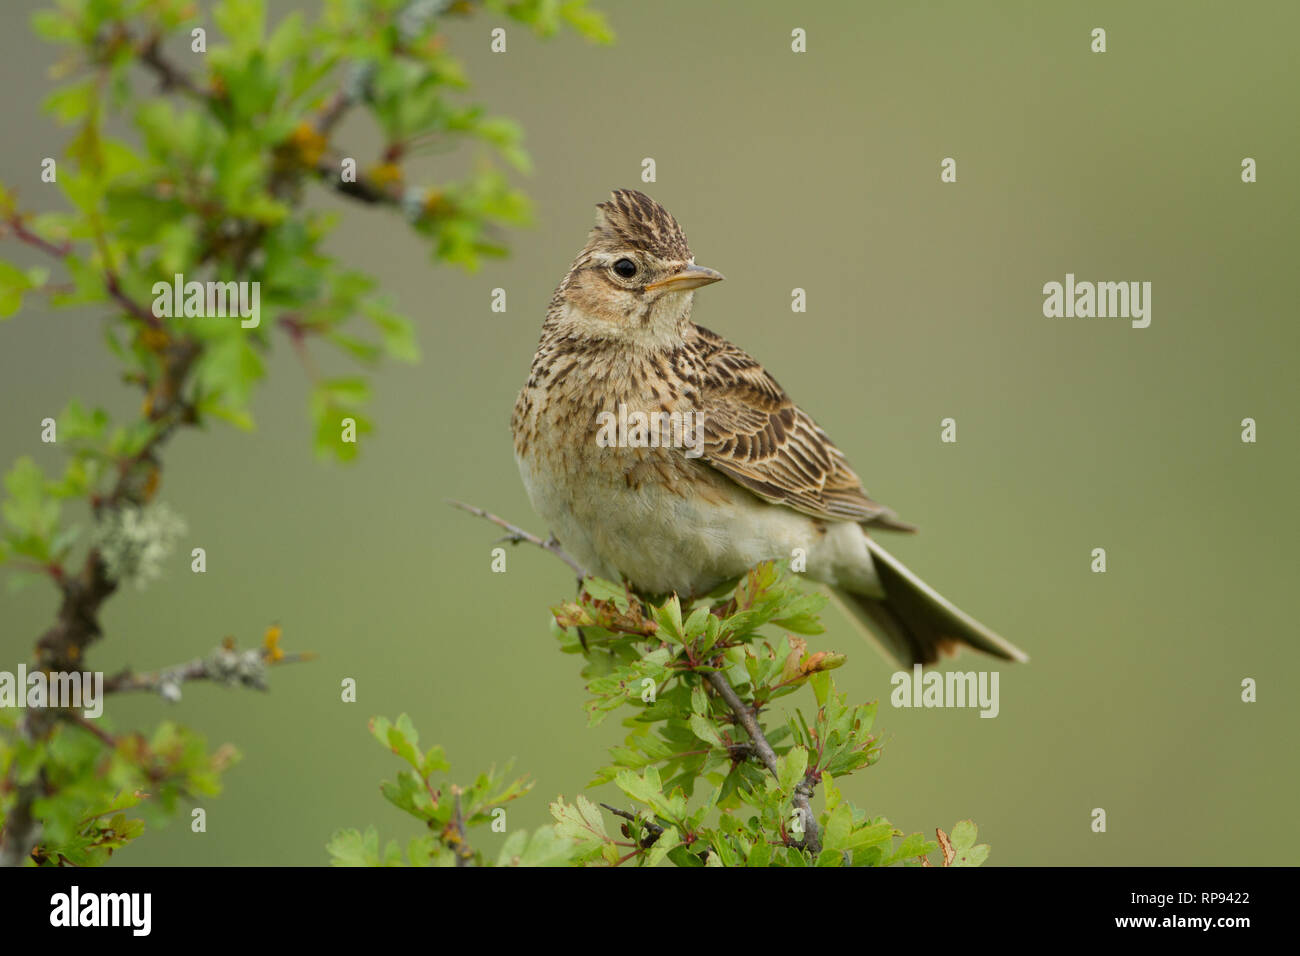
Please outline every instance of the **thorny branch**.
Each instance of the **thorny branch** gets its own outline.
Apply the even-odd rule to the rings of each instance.
[[[703,674],[706,680],[722,698],[752,740],[752,751],[774,777],[779,776],[776,753],[766,738],[755,717],[754,711],[744,703],[721,671],[710,671]],[[449,504],[490,521],[508,531],[509,535],[505,540],[530,543],[559,557],[582,578],[589,576],[560,546],[554,537],[544,540],[479,507],[449,499]],[[811,802],[814,791],[814,785],[806,777],[795,786],[793,802],[803,821],[805,831],[801,846],[815,857],[821,852],[821,840]],[[627,814],[605,807],[620,816]]]
[[[201,349],[194,341],[169,341],[160,350],[162,373],[147,397],[147,419],[157,427],[140,451],[118,463],[119,477],[108,495],[94,497],[91,505],[96,515],[128,505],[147,503],[156,489],[157,473],[156,453],[179,425],[193,420],[193,410],[182,396],[183,386]],[[90,549],[79,572],[69,575],[61,569],[52,576],[62,595],[55,622],[37,639],[36,646],[39,666],[50,671],[76,670],[87,648],[103,634],[98,619],[101,606],[117,589],[98,550]],[[48,783],[43,772],[30,784],[20,787],[0,838],[0,866],[21,864],[40,835],[40,823],[32,813],[33,803]],[[64,259],[71,253],[68,245],[55,245],[27,230],[16,213],[5,224],[18,240]],[[112,298],[136,319],[148,315],[150,331],[159,332],[159,322],[147,309],[125,296],[111,272],[104,281]],[[30,739],[43,738],[52,727],[53,711],[38,709],[27,712],[18,731]]]
[[[777,755],[765,737],[752,711],[738,696],[721,671],[713,671],[705,673],[705,678],[723,699],[749,735],[759,759],[774,777],[778,777]],[[806,777],[794,789],[793,803],[800,813],[805,829],[802,845],[815,857],[821,852],[821,843],[815,816],[811,806],[812,786]]]
[[[448,504],[489,521],[506,530],[509,534],[502,540],[513,544],[528,543],[540,548],[556,556],[572,569],[580,579],[590,576],[584,568],[561,548],[558,541],[552,536],[544,540],[528,532],[481,508],[451,499],[447,499]]]
[[[662,826],[650,820],[645,819],[630,812],[617,808],[601,802],[600,806],[616,816],[622,818],[647,831],[647,835],[639,839],[639,844],[642,849],[652,847],[665,830]],[[628,834],[634,838],[637,834]]]
[[[92,510],[96,516],[129,505],[143,505],[154,496],[159,472],[157,453],[179,426],[196,422],[195,408],[184,396],[185,385],[203,347],[193,339],[171,337],[154,312],[127,295],[111,262],[104,261],[104,287],[111,299],[153,336],[162,371],[146,395],[146,420],[155,426],[152,435],[135,454],[118,462],[119,475],[110,493],[92,498]],[[39,666],[50,671],[76,670],[88,646],[103,635],[98,619],[101,606],[117,589],[98,550],[91,548],[79,572],[67,575],[60,567],[52,576],[62,595],[55,622],[36,641]],[[48,783],[43,772],[31,783],[19,788],[0,837],[0,865],[17,865],[26,860],[42,829],[31,808]],[[233,675],[214,657],[150,675],[119,674],[109,681],[111,691],[153,689],[179,698],[179,685],[186,680],[213,679],[256,684],[256,667],[248,667],[246,676]],[[210,103],[214,96],[163,55],[158,35],[151,35],[138,45],[140,60],[158,77],[165,92],[175,91]],[[70,243],[55,244],[29,230],[18,213],[12,213],[2,225],[19,240],[56,258],[66,259],[73,251]],[[27,712],[18,731],[30,740],[45,737],[52,728],[55,711],[40,709]],[[326,133],[340,120],[349,102],[344,96],[331,101],[321,116],[320,127]],[[258,653],[280,653],[270,648]]]
[[[321,157],[311,169],[316,178],[340,194],[367,204],[383,204],[397,206],[402,205],[402,191],[389,184],[370,178],[358,171],[356,181],[344,182],[340,175],[340,167],[335,157]],[[164,91],[177,90],[194,99],[207,103],[215,102],[215,94],[202,88],[186,71],[170,61],[161,50],[159,37],[154,36],[144,40],[140,47],[140,60],[157,76]],[[315,135],[323,142],[334,130],[355,101],[346,91],[340,90],[327,101],[318,115],[313,127]],[[344,151],[342,155],[353,155]]]
[[[310,652],[284,654],[276,648],[264,647],[240,651],[224,644],[206,658],[197,658],[188,662],[152,672],[137,673],[127,669],[105,679],[104,693],[139,691],[155,692],[168,700],[175,701],[181,699],[181,684],[193,681],[211,681],[229,686],[244,686],[266,691],[264,673],[265,667],[306,661],[315,658]]]
[[[153,691],[172,701],[181,699],[181,685],[188,681],[207,680],[231,686],[245,686],[265,690],[264,674],[266,667],[312,660],[315,656],[309,652],[287,653],[278,648],[278,627],[273,641],[269,636],[264,646],[240,651],[227,641],[207,657],[153,672],[140,673],[124,670],[104,681],[104,692]],[[34,802],[44,788],[44,778],[40,777],[34,784],[17,788],[17,796],[0,839],[0,867],[19,866],[25,861],[39,840],[41,825],[32,812]],[[73,712],[44,708],[29,711],[18,731],[29,739],[44,736],[59,718],[67,719],[93,734],[108,748],[116,747],[116,740],[92,722]]]

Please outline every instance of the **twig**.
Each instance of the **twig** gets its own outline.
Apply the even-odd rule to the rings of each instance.
[[[66,240],[58,245],[43,238],[27,228],[19,215],[15,213],[8,218],[6,224],[16,238],[24,243],[40,250],[55,258],[65,259],[72,253],[72,244]],[[120,286],[120,282],[116,272],[106,266],[104,281],[105,287],[110,296],[130,314],[144,322],[154,329],[162,329],[163,323],[151,311],[127,296]]]
[[[177,89],[194,98],[207,99],[206,95],[186,72],[173,64],[164,57],[160,48],[160,37],[155,34],[145,41],[139,52],[141,61],[149,67],[158,77],[164,91]]]
[[[353,104],[353,99],[346,91],[341,89],[335,93],[322,109],[317,119],[316,128],[321,135],[327,138]]]
[[[61,715],[67,720],[97,737],[103,745],[112,750],[118,746],[118,739],[82,715],[71,711],[62,711]]]
[[[33,805],[41,788],[37,786],[19,787],[14,804],[10,808],[4,829],[0,834],[0,867],[19,867],[29,856],[39,841],[42,825],[33,815]],[[43,770],[38,779],[44,781]]]
[[[140,47],[140,61],[157,76],[164,91],[177,90],[194,99],[216,105],[216,97],[201,87],[187,72],[170,61],[161,51],[159,38],[155,36],[144,41]],[[369,204],[401,205],[401,193],[359,176],[356,182],[344,182],[340,179],[337,162],[322,159],[312,171],[315,175],[336,192]],[[339,91],[325,104],[318,116],[315,127],[320,135],[328,137],[353,103],[352,99],[345,91]],[[355,155],[344,151],[342,155]]]
[[[338,156],[326,156],[319,161],[314,170],[315,175],[321,182],[340,194],[367,204],[401,206],[403,190],[394,184],[383,184],[358,173],[356,181],[345,181],[341,179]]]
[[[643,849],[653,846],[664,832],[664,828],[658,824],[627,811],[616,808],[602,802],[600,806],[616,816],[625,819],[646,829],[648,835],[639,839],[639,844]]]
[[[469,865],[473,857],[473,851],[468,847],[465,823],[463,816],[460,799],[461,794],[459,787],[453,787],[453,812],[452,825],[454,829],[454,842],[453,851],[456,857],[456,867],[463,867]]]
[[[481,508],[451,499],[447,499],[448,504],[494,523],[509,533],[504,540],[513,544],[528,543],[547,551],[556,556],[572,569],[581,579],[591,576],[579,563],[560,547],[559,543],[553,536],[544,540],[528,532]]]
[[[721,671],[711,671],[704,674],[705,678],[723,699],[749,735],[759,759],[774,777],[779,776],[776,754],[758,724],[753,712],[739,697]],[[805,828],[803,846],[815,857],[821,852],[821,844],[815,817],[811,805],[812,788],[805,779],[796,784],[792,801],[801,814]]]
[[[56,258],[66,258],[71,252],[71,243],[66,241],[57,245],[28,230],[17,213],[9,217],[7,224],[16,238],[25,243],[39,249]]]
[[[209,680],[230,686],[239,685],[265,690],[262,674],[263,667],[302,662],[315,658],[310,652],[277,654],[266,648],[247,649],[243,651],[222,647],[206,658],[197,658],[188,662],[152,672],[138,673],[129,670],[124,670],[106,679],[104,685],[104,693],[141,691],[156,692],[168,700],[179,700],[181,695],[180,687],[185,682]]]
[[[144,307],[127,296],[120,287],[120,282],[116,273],[112,271],[107,271],[105,279],[105,286],[111,297],[130,314],[144,322],[152,329],[159,330],[163,329],[163,323],[151,310]]]

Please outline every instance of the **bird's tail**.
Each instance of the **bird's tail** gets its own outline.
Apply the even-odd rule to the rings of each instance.
[[[935,663],[942,654],[952,654],[963,643],[996,657],[1019,662],[1029,661],[1024,652],[959,609],[939,594],[869,537],[867,543],[885,597],[871,597],[839,589],[832,592],[851,617],[886,654],[906,666]]]

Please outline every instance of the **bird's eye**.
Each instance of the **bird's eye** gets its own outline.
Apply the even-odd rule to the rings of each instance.
[[[636,275],[637,271],[637,264],[630,259],[623,258],[616,261],[613,265],[613,271],[620,277],[624,279],[629,279]]]

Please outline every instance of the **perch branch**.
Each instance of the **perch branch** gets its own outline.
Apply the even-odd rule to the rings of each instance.
[[[749,735],[759,759],[774,777],[779,776],[776,754],[758,724],[753,710],[742,701],[721,671],[710,671],[703,676],[723,699]],[[805,779],[796,785],[792,802],[800,812],[805,826],[803,845],[815,858],[820,852],[821,844],[815,817],[811,805],[812,788]]]
[[[776,754],[758,724],[753,710],[744,703],[721,671],[705,672],[704,677],[723,699],[752,741],[752,751],[774,777],[779,776]],[[448,499],[449,504],[490,521],[509,532],[506,540],[513,543],[524,542],[532,544],[559,557],[582,578],[589,576],[576,561],[561,549],[555,539],[544,540],[479,507]],[[821,843],[815,816],[810,803],[814,790],[806,777],[796,785],[793,800],[795,807],[799,810],[805,826],[805,834],[801,845],[815,857],[821,850]],[[625,815],[606,806],[619,817]]]
[[[582,579],[591,576],[579,563],[560,547],[559,542],[552,536],[544,540],[481,508],[451,499],[447,499],[448,504],[494,523],[508,532],[506,538],[502,539],[513,544],[528,543],[540,548],[556,556],[572,569]]]

